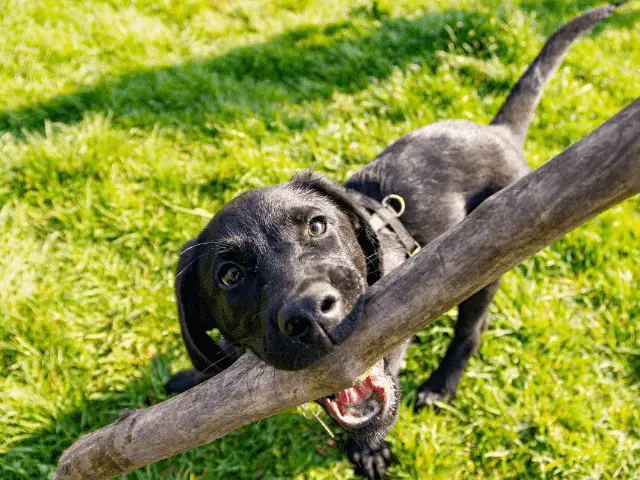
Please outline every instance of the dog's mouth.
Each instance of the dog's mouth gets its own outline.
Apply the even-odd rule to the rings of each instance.
[[[386,416],[395,395],[394,385],[390,378],[385,374],[382,368],[376,368],[373,373],[354,386],[332,395],[326,397],[321,400],[330,416],[343,427],[349,430],[360,430],[368,428]]]

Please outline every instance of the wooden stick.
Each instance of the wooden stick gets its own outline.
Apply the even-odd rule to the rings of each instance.
[[[600,212],[640,192],[640,98],[602,125],[602,126],[527,176],[484,202],[468,217],[369,289],[364,296],[364,314],[356,331],[348,340],[317,365],[304,371],[290,372],[273,369],[248,353],[229,368],[208,381],[178,396],[149,408],[123,412],[115,423],[84,436],[63,453],[55,479],[106,479],[210,442],[247,424],[349,387],[375,362],[439,316],[525,259]]]

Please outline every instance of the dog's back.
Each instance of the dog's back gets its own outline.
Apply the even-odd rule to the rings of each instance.
[[[371,163],[353,176],[345,185],[378,200],[392,193],[401,195],[406,203],[406,210],[402,218],[403,223],[421,245],[425,245],[460,221],[482,201],[495,192],[528,173],[529,168],[521,153],[514,144],[505,128],[501,127],[481,125],[464,120],[451,120],[432,124],[412,132],[387,148]]]

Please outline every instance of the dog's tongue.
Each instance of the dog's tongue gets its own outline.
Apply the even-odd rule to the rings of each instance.
[[[336,400],[342,405],[355,405],[363,402],[371,396],[374,390],[374,386],[371,377],[369,376],[361,383],[350,388],[344,390],[336,394]]]

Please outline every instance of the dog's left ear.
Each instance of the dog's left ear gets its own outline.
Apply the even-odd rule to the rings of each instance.
[[[198,371],[212,374],[223,370],[232,364],[235,359],[222,346],[216,343],[206,332],[215,327],[211,315],[203,308],[204,302],[200,296],[200,280],[198,270],[198,261],[200,253],[195,250],[198,241],[194,239],[185,244],[179,259],[177,273],[175,280],[175,287],[181,331],[186,348],[194,366]]]
[[[365,210],[350,197],[345,187],[316,172],[308,170],[295,174],[289,183],[295,187],[313,190],[328,197],[349,215],[356,234],[357,240],[365,255],[367,268],[367,281],[369,285],[375,283],[382,275],[382,254],[377,235],[370,226],[366,219]]]

